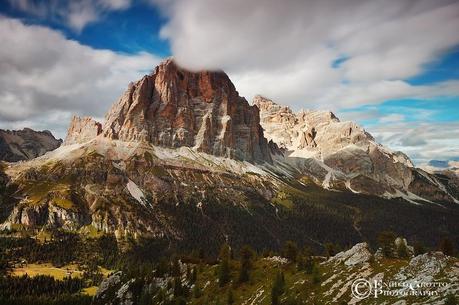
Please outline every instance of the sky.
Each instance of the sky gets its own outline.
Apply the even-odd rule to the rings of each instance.
[[[178,64],[189,70],[222,69],[228,73],[240,94],[250,101],[254,95],[261,94],[281,104],[289,105],[293,110],[308,109],[332,110],[341,120],[357,121],[382,144],[407,153],[418,166],[433,160],[459,160],[459,1],[405,0],[392,1],[380,0],[175,0],[1,0],[0,8],[0,128],[49,130],[59,137],[64,137],[71,115],[87,115],[102,121],[105,113],[131,82],[150,72],[164,57],[173,56]]]

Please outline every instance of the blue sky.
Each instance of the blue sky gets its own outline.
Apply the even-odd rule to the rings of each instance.
[[[161,56],[170,56],[171,54],[168,41],[159,37],[159,30],[167,18],[162,15],[157,7],[141,2],[133,2],[129,9],[104,12],[101,14],[100,19],[95,22],[87,24],[81,31],[68,26],[64,21],[49,17],[38,16],[32,13],[19,9],[14,5],[14,1],[2,1],[0,4],[0,12],[4,15],[20,19],[27,24],[35,24],[42,25],[63,32],[67,38],[79,41],[81,43],[97,49],[108,49],[119,52],[130,53],[136,53],[142,51],[146,51]],[[48,1],[34,1],[37,3],[45,3]]]
[[[288,1],[282,5],[274,1],[148,0],[79,0],[71,1],[9,0],[0,2],[0,37],[7,47],[0,51],[0,66],[9,79],[0,78],[0,128],[24,128],[50,129],[60,137],[65,136],[66,122],[72,114],[90,115],[101,119],[105,111],[130,82],[151,71],[162,58],[173,55],[179,64],[190,69],[223,69],[229,74],[241,94],[249,100],[256,94],[265,95],[296,110],[301,108],[330,109],[343,119],[358,121],[381,142],[391,148],[405,151],[419,165],[432,159],[451,160],[459,157],[459,63],[459,6],[457,1],[422,1],[402,0],[389,6],[381,1],[367,2],[358,0],[340,1]]]

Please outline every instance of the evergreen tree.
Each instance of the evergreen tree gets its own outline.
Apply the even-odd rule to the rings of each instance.
[[[194,266],[191,272],[190,284],[195,284],[197,280],[197,270],[196,266]]]
[[[233,292],[231,288],[228,290],[227,299],[227,305],[231,305],[234,304],[235,301],[234,298]]]
[[[147,291],[143,290],[141,295],[139,299],[139,305],[151,305],[153,304],[152,300],[152,296]]]
[[[252,249],[248,246],[247,245],[242,247],[240,254],[240,260],[241,266],[239,276],[239,282],[242,283],[249,281],[250,277],[250,271],[252,267],[252,258],[254,257],[254,253]]]
[[[180,276],[180,265],[179,260],[177,256],[174,256],[172,259],[171,272],[170,272],[172,276],[176,276],[174,277]]]
[[[298,250],[297,244],[292,241],[287,241],[284,246],[283,252],[283,256],[292,262],[297,262]]]
[[[312,254],[309,248],[305,248],[299,256],[298,254],[297,269],[300,271],[304,271],[309,274],[312,272],[312,268],[313,264]]]
[[[197,285],[195,284],[194,288],[193,286],[193,291],[192,291],[194,298],[198,298],[202,296],[202,292],[201,288]]]
[[[408,258],[409,256],[409,252],[407,247],[405,243],[401,242],[397,247],[397,256],[400,258]]]
[[[279,305],[280,303],[280,296],[277,290],[273,287],[271,290],[271,305]]]
[[[155,274],[157,277],[161,277],[165,276],[165,275],[168,271],[168,264],[167,259],[163,258],[161,258],[158,263],[155,270]]]
[[[325,250],[325,255],[329,258],[333,256],[338,252],[337,247],[335,244],[329,242],[324,244]]]
[[[452,256],[454,255],[454,246],[452,242],[447,238],[443,238],[440,242],[439,246],[439,250],[445,254],[445,255]]]
[[[230,249],[229,245],[225,243],[221,248],[219,257],[220,263],[219,262],[218,277],[220,287],[222,287],[226,285],[230,280]]]
[[[188,263],[186,266],[186,279],[191,282],[191,277],[192,277],[190,265]]]
[[[321,276],[320,271],[317,265],[315,263],[314,266],[312,270],[312,279],[313,283],[317,285],[318,284],[321,282]]]
[[[415,242],[413,246],[414,250],[414,255],[416,256],[426,253],[426,249],[422,243],[420,242]]]
[[[174,278],[173,287],[173,292],[175,297],[184,296],[186,295],[185,290],[185,289],[182,284],[180,277],[176,277]]]
[[[396,236],[394,232],[390,231],[382,231],[378,236],[378,243],[382,250],[384,256],[389,258],[393,257],[394,251],[394,243]]]
[[[271,304],[274,305],[279,305],[280,303],[280,296],[284,293],[285,289],[285,280],[283,272],[279,272],[276,274],[271,291]]]

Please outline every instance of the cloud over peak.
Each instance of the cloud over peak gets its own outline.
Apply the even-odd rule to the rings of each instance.
[[[404,80],[422,72],[425,64],[437,58],[445,51],[459,44],[459,3],[455,1],[400,0],[389,3],[381,0],[372,1],[356,0],[341,1],[317,0],[288,0],[284,1],[266,0],[247,1],[243,0],[222,1],[204,0],[175,0],[167,1],[153,0],[169,16],[169,20],[160,33],[170,41],[172,51],[179,64],[191,69],[223,69],[229,72],[242,94],[250,97],[259,93],[298,107],[303,106],[340,108],[357,104],[380,102],[386,99],[415,95],[426,97],[432,96],[440,88],[415,88]],[[454,84],[439,84],[442,89],[446,87],[449,93],[459,94],[458,85]],[[341,59],[339,66],[333,64]]]

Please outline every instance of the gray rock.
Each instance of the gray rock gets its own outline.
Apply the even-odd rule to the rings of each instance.
[[[0,130],[0,160],[11,162],[33,159],[42,155],[49,151],[56,149],[62,144],[62,140],[56,138],[48,131],[35,131],[29,128],[25,128],[22,130]]]

